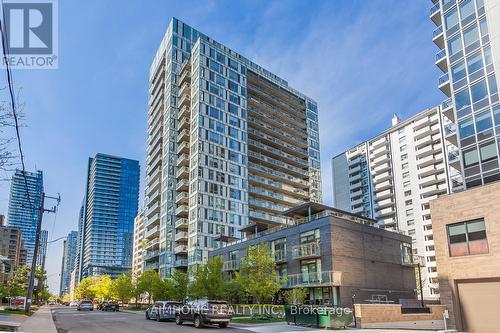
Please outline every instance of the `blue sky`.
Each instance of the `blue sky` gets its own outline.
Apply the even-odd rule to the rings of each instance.
[[[349,0],[323,1],[151,1],[87,0],[87,1],[59,1],[59,68],[55,70],[17,70],[13,72],[18,97],[24,104],[26,127],[21,130],[28,170],[38,168],[44,171],[46,192],[50,194],[61,193],[62,200],[58,215],[45,215],[44,227],[49,231],[49,239],[57,238],[76,228],[78,211],[84,192],[87,159],[98,151],[140,160],[142,168],[145,155],[148,74],[150,62],[173,15],[287,80],[290,85],[317,100],[319,108],[324,203],[331,204],[331,157],[388,127],[394,112],[404,118],[441,102],[445,98],[436,86],[439,73],[433,62],[437,49],[431,39],[434,26],[428,17],[431,2],[427,0],[400,1],[382,0],[363,1]],[[49,245],[47,263],[50,287],[58,292],[62,249],[62,241]],[[7,212],[9,182],[0,182],[0,213]],[[5,84],[5,77],[3,72],[0,80]]]

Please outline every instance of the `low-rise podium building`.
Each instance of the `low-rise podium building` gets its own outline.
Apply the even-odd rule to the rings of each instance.
[[[254,233],[243,240],[234,242],[210,252],[209,257],[220,256],[224,262],[223,269],[228,275],[238,270],[241,259],[246,255],[248,247],[260,244],[268,244],[276,262],[279,276],[287,278],[283,289],[306,287],[308,291],[307,303],[352,307],[353,296],[356,303],[377,303],[381,302],[398,303],[400,299],[414,299],[416,290],[415,271],[412,262],[411,237],[378,228],[375,220],[319,204],[315,203],[305,203],[283,213],[288,223],[278,227]]]

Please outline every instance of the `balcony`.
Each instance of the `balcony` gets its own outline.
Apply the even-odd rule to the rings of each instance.
[[[450,97],[451,95],[451,88],[449,76],[446,72],[446,74],[444,74],[439,78],[438,85],[439,89],[447,96]]]
[[[450,97],[448,99],[442,102],[441,106],[442,112],[445,116],[447,118],[452,122],[455,122],[454,109],[454,105]]]
[[[460,164],[460,151],[458,150],[453,150],[448,153],[448,160],[450,164],[454,164],[456,163]]]
[[[180,108],[185,107],[190,107],[190,99],[191,101],[190,95],[182,95],[182,97],[180,99],[178,107]]]
[[[144,261],[147,261],[151,259],[155,258],[159,256],[159,251],[150,251],[152,252],[147,252],[145,256],[144,257]]]
[[[433,31],[433,41],[440,49],[444,49],[445,45],[444,40],[444,36],[443,29],[442,25],[438,27]]]
[[[174,238],[176,242],[183,242],[188,241],[188,232],[182,231],[181,232],[177,232],[175,235],[175,238]]]
[[[378,211],[375,215],[377,219],[382,219],[386,217],[392,216],[395,212],[394,207],[391,206],[391,207],[384,208]]]
[[[159,211],[160,205],[158,201],[157,203],[148,208],[147,212],[146,210],[146,215],[148,218],[154,215],[154,213],[158,213]]]
[[[186,129],[182,131],[177,135],[176,141],[177,139],[177,143],[179,143],[183,141],[188,141],[189,139],[189,131]]]
[[[185,154],[181,154],[183,155],[179,156],[176,163],[177,167],[185,166],[188,167],[189,165],[189,155]]]
[[[240,260],[228,260],[230,261],[225,261],[223,264],[223,271],[235,271],[239,270],[240,266]]]
[[[176,187],[176,191],[178,192],[187,191],[189,187],[189,180],[187,179],[183,179],[179,181],[178,180]]]
[[[446,51],[444,48],[436,53],[435,62],[436,65],[445,73],[447,73],[448,69],[447,62]]]
[[[186,71],[183,71],[181,76],[179,80],[179,85],[180,85],[186,82],[190,82],[191,76],[190,71],[188,70],[184,70]]]
[[[386,198],[394,196],[390,188],[383,191],[380,191],[375,194],[375,199],[378,200],[382,200]]]
[[[188,120],[190,120],[190,109],[188,107],[184,107],[180,109],[178,113],[178,120],[180,120],[184,118]]]
[[[432,185],[421,189],[421,194],[423,199],[424,198],[435,195],[446,193],[447,188],[446,185],[447,184],[440,184],[438,185]]]
[[[425,136],[427,136],[438,133],[439,131],[439,124],[435,124],[430,126],[425,126],[415,131],[414,132],[414,136],[415,140],[418,140],[424,137]]]
[[[187,204],[188,202],[188,193],[186,192],[180,192],[176,197],[175,203],[178,205]]]
[[[391,169],[391,164],[388,162],[384,162],[384,163],[377,165],[373,168],[373,174],[376,174],[381,173],[390,169]]]
[[[440,5],[439,2],[435,4],[430,8],[430,19],[438,26],[442,24],[441,19]]]
[[[285,283],[283,288],[303,287],[322,286],[340,286],[342,283],[342,272],[338,271],[324,271],[320,272],[314,272],[295,274],[288,275]]]
[[[380,183],[384,181],[392,178],[392,174],[391,174],[390,170],[386,170],[386,171],[380,173],[373,177],[373,182],[376,184]]]
[[[186,254],[188,253],[188,249],[187,245],[179,245],[174,248],[174,254]]]
[[[292,258],[295,259],[301,259],[319,257],[321,254],[320,247],[320,243],[318,242],[309,242],[311,243],[307,243],[296,246],[292,248]]]
[[[392,183],[391,180],[387,180],[385,181],[377,184],[376,183],[374,187],[376,192],[380,191],[385,190],[392,187]]]
[[[353,191],[350,193],[350,197],[351,199],[359,196],[363,195],[363,193],[362,189],[358,189],[358,190]]]
[[[383,145],[385,146],[389,143],[387,139],[388,138],[384,136],[372,142],[371,141],[370,150],[374,150]]]
[[[349,181],[352,182],[359,180],[362,178],[362,174],[358,172],[359,173],[349,175]]]
[[[190,95],[190,84],[186,82],[187,83],[182,84],[181,88],[179,90],[179,94],[177,95],[181,96],[186,95]]]
[[[189,128],[190,122],[185,118],[183,118],[178,122],[177,127],[177,131],[180,132],[184,130],[189,130]]]
[[[287,259],[286,252],[285,250],[275,250],[274,253],[274,258],[275,262],[286,262]]]
[[[178,155],[180,154],[184,154],[184,153],[188,154],[189,152],[189,143],[187,142],[183,142],[177,147],[177,151],[176,151]]]
[[[176,174],[176,178],[179,179],[187,179],[189,176],[189,168],[187,167],[182,167],[178,169],[177,168]]]
[[[188,222],[187,218],[179,218],[181,219],[177,219],[175,223],[175,229],[185,230],[188,229]]]
[[[158,236],[159,234],[159,226],[156,226],[150,229],[145,232],[144,236],[146,239],[150,239]]]
[[[186,259],[178,259],[174,261],[174,266],[175,268],[179,268],[188,267],[188,260]]]
[[[182,205],[178,207],[177,207],[175,211],[175,215],[178,217],[187,217],[188,215],[189,209],[187,205]]]
[[[419,179],[419,185],[423,187],[435,184],[441,182],[443,182],[445,179],[445,174],[443,173],[439,174],[433,174],[423,177]]]
[[[159,267],[159,262],[157,261],[150,263],[145,263],[144,266],[144,271],[150,270],[154,270],[158,271]]]

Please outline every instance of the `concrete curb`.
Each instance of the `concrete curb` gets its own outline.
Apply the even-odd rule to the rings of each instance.
[[[19,331],[25,332],[48,333],[58,333],[54,323],[50,307],[46,306],[42,306],[31,316],[24,321],[20,326]]]

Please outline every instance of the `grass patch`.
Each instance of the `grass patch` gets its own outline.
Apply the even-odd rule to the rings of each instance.
[[[284,318],[272,317],[267,318],[251,317],[245,316],[247,317],[233,317],[231,321],[231,322],[235,323],[248,324],[264,324],[269,323],[284,322],[285,320]]]
[[[25,316],[24,310],[12,310],[0,309],[0,315],[15,316]]]

